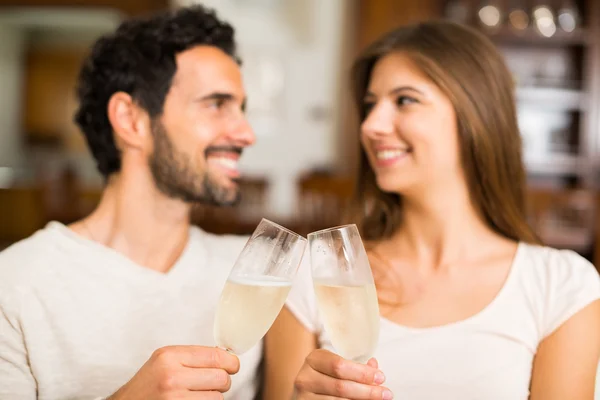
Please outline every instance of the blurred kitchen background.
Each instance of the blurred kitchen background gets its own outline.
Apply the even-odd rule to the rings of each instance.
[[[530,221],[547,244],[574,249],[600,266],[600,198],[598,194],[600,165],[600,0],[206,0],[201,3],[214,8],[235,26],[244,62],[243,70],[250,100],[248,114],[258,136],[258,143],[243,155],[243,200],[237,207],[224,209],[198,207],[193,214],[194,222],[209,231],[220,233],[250,233],[263,215],[303,233],[337,224],[351,196],[358,149],[357,124],[348,91],[348,69],[354,55],[377,36],[401,24],[436,18],[447,18],[478,27],[492,38],[504,53],[517,81],[519,121],[524,141],[529,180]],[[71,121],[75,107],[74,86],[78,69],[92,42],[101,34],[113,30],[124,17],[194,3],[189,0],[21,0],[0,2],[0,249],[32,233],[54,219],[68,224],[90,212],[98,201],[102,183],[80,133]]]

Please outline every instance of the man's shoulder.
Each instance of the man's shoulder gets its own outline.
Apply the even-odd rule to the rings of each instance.
[[[192,237],[196,240],[201,241],[206,246],[208,250],[216,252],[224,252],[226,253],[231,251],[240,252],[248,240],[250,235],[224,234],[216,234],[205,231],[199,227],[193,225],[192,230]]]
[[[13,244],[7,248],[0,252],[0,287],[9,287],[12,285],[19,285],[31,283],[39,275],[40,269],[52,262],[53,250],[51,234],[46,227],[36,232],[32,235]]]

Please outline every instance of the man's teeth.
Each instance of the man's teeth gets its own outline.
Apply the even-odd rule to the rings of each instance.
[[[405,150],[385,150],[383,151],[378,151],[376,154],[377,159],[382,160],[388,160],[396,158],[403,155],[404,154],[408,152]]]
[[[230,158],[222,157],[214,157],[210,160],[221,165],[229,169],[236,170],[238,165],[238,161]]]

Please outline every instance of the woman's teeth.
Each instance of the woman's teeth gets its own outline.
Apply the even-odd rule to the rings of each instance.
[[[380,151],[376,152],[376,158],[379,160],[388,160],[392,159],[397,158],[407,153],[407,150],[382,150],[384,151]]]

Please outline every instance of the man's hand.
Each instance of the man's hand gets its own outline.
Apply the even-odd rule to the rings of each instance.
[[[223,399],[223,393],[229,390],[231,382],[230,374],[235,374],[239,369],[239,361],[236,356],[217,348],[197,346],[169,346],[156,350],[153,354],[132,379],[107,400],[157,400],[180,399],[191,399],[214,400]]]

